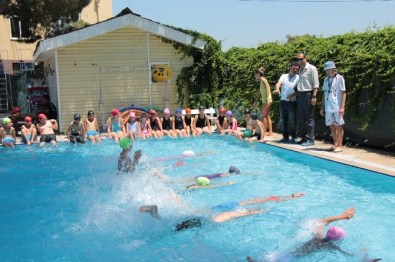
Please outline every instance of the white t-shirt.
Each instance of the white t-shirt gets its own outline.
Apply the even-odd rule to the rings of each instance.
[[[296,99],[295,97],[290,100],[286,97],[295,93],[294,86],[297,84],[299,79],[299,75],[295,75],[291,76],[288,74],[284,74],[280,76],[279,82],[281,82],[281,100],[288,101],[295,101]]]
[[[342,91],[345,91],[345,81],[343,77],[339,74],[337,74],[333,77],[328,77],[330,76],[325,77],[323,85],[324,95],[325,111],[328,112],[339,112],[340,107],[342,100]]]

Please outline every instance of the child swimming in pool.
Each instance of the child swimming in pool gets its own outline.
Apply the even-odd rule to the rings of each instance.
[[[346,234],[343,228],[337,226],[333,226],[329,227],[325,234],[324,228],[331,223],[340,220],[346,220],[350,219],[354,216],[356,212],[356,208],[349,208],[340,214],[328,217],[325,217],[319,220],[314,230],[314,235],[311,239],[295,250],[288,255],[282,256],[278,256],[275,261],[293,261],[299,258],[305,257],[315,252],[332,250],[340,253],[347,256],[353,256],[353,254],[347,252],[342,249],[335,243],[345,238]],[[362,261],[367,262],[378,261],[382,260],[380,258],[370,259],[365,255]],[[250,257],[247,257],[247,261],[254,262],[255,260]]]
[[[287,196],[279,196],[259,197],[245,200],[226,203],[195,211],[195,214],[208,214],[213,222],[220,223],[226,222],[237,218],[259,214],[264,213],[268,211],[267,209],[246,209],[243,207],[250,205],[257,205],[269,202],[280,202],[287,201],[300,198],[306,194],[303,193],[298,193]],[[141,206],[139,209],[140,212],[145,212],[151,214],[151,216],[157,219],[161,219],[158,213],[158,207],[155,205],[149,205],[145,206]],[[184,221],[177,225],[178,230],[176,231],[193,227],[188,221],[192,221],[196,225],[200,226],[200,222],[195,221],[200,218],[194,218],[189,220]]]
[[[135,171],[136,166],[138,163],[142,155],[142,151],[141,150],[137,150],[134,154],[133,162],[128,155],[128,153],[132,150],[133,146],[133,140],[130,138],[124,138],[120,140],[120,146],[122,150],[119,156],[118,161],[118,170],[125,173],[129,172],[132,173]]]

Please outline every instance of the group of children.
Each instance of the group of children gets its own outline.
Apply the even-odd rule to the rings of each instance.
[[[21,142],[28,145],[38,142],[37,134],[40,134],[40,141],[39,139],[40,146],[44,145],[46,142],[50,142],[51,144],[56,145],[56,137],[55,132],[58,128],[57,121],[54,119],[48,120],[45,114],[39,114],[38,118],[39,122],[36,126],[32,122],[32,118],[27,115],[24,119],[24,123],[21,128]],[[4,147],[15,147],[17,133],[10,118],[4,118],[2,121],[3,126],[0,129],[0,139]]]
[[[178,108],[174,111],[174,116],[171,116],[169,108],[165,108],[161,117],[159,117],[156,111],[152,109],[147,113],[143,113],[138,117],[134,112],[130,112],[126,117],[122,118],[118,109],[113,109],[110,116],[107,121],[107,130],[109,137],[113,139],[117,142],[124,137],[128,137],[134,140],[139,137],[145,139],[153,137],[156,138],[161,138],[164,136],[168,136],[173,138],[182,137],[198,136],[204,133],[211,134],[211,126],[209,118],[204,112],[205,108],[200,106],[199,110],[199,114],[193,117],[189,108],[185,109],[186,115],[182,116],[182,109]]]

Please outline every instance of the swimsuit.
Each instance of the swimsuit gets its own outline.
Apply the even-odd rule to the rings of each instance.
[[[184,129],[183,124],[182,118],[180,115],[179,117],[175,117],[175,128],[179,130],[180,130]]]
[[[198,118],[196,122],[196,127],[198,128],[202,128],[206,126],[206,116],[205,116],[202,118],[201,119],[199,115]]]
[[[122,119],[118,118],[118,122],[116,125],[114,122],[114,118],[112,118],[111,122],[111,126],[112,132],[120,132],[121,130],[121,120]]]
[[[222,175],[222,173],[217,173],[213,174],[200,176],[198,177],[205,177],[209,179],[218,178],[220,178]]]
[[[192,127],[191,126],[191,122],[192,118],[191,117],[189,118],[185,117],[185,122],[186,126]]]
[[[40,138],[40,142],[51,142],[52,140],[56,141],[56,135],[54,134],[49,134],[47,135],[42,135]]]
[[[13,137],[4,137],[2,141],[3,141],[3,144],[8,143],[14,143],[15,145],[15,141]]]
[[[21,141],[26,144],[27,144],[28,141],[26,140],[24,136],[22,136]],[[32,136],[32,134],[28,134],[27,136],[29,141],[31,140]]]
[[[170,118],[168,119],[163,118],[162,126],[163,130],[170,130],[172,129],[171,124]]]
[[[221,127],[222,127],[224,122],[225,116],[218,116],[218,120]]]
[[[155,131],[160,130],[158,122],[158,119],[153,120],[151,119],[150,121],[151,129]]]
[[[91,131],[87,131],[87,135],[88,139],[90,136],[94,136],[98,135],[98,132],[95,130],[89,130]]]
[[[129,123],[129,131],[132,132],[137,132],[137,122],[132,122],[134,123]]]

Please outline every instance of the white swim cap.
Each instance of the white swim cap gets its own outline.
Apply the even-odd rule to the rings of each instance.
[[[185,156],[195,156],[195,155],[194,151],[190,150],[187,150],[183,152],[182,155]]]

